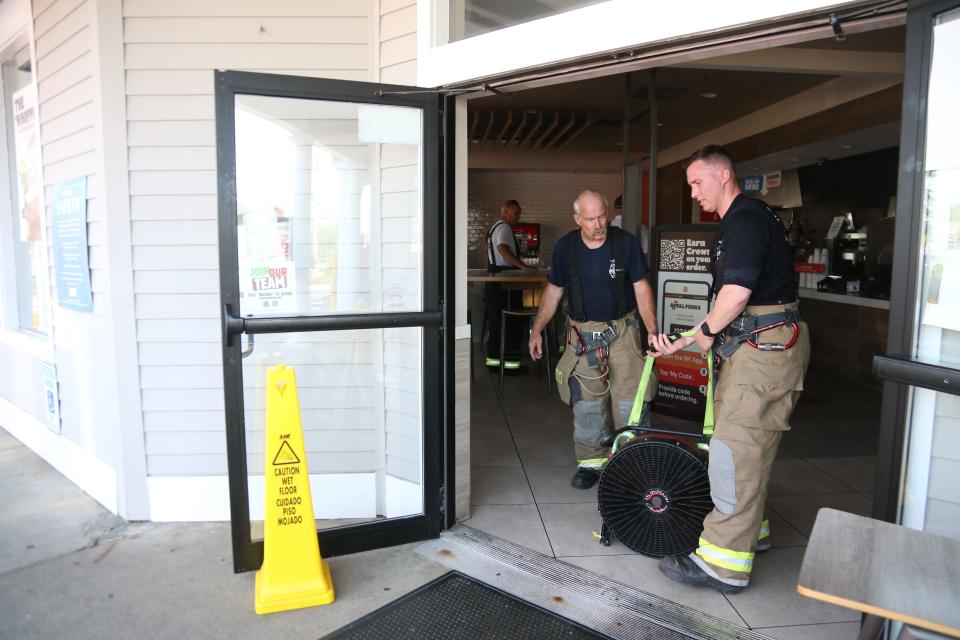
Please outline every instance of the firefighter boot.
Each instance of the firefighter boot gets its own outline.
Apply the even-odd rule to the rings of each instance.
[[[580,467],[571,479],[571,485],[576,488],[581,489],[589,489],[596,483],[599,478],[599,473],[592,469]]]
[[[744,587],[728,584],[712,577],[705,572],[688,556],[666,556],[659,562],[659,570],[670,579],[680,583],[698,586],[707,586],[725,594],[732,594],[740,592]]]

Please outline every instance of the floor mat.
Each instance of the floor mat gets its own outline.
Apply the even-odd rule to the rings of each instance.
[[[480,638],[495,640],[553,640],[557,639],[580,640],[604,639],[610,637],[592,631],[482,583],[457,571],[452,571],[387,605],[325,637],[326,640],[409,640],[459,638],[469,639]]]

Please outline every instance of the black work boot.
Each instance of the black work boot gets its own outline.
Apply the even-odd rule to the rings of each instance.
[[[583,468],[579,468],[571,480],[571,485],[576,488],[581,489],[589,489],[596,483],[599,478],[599,473],[593,469]]]
[[[709,575],[695,562],[688,556],[666,556],[659,562],[659,570],[672,580],[685,584],[697,586],[706,586],[725,594],[732,594],[740,592],[743,588],[723,582]]]

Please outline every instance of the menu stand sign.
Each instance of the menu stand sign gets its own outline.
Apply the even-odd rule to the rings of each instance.
[[[711,308],[710,289],[712,278],[710,264],[710,252],[718,229],[716,225],[695,224],[657,227],[654,231],[654,258],[652,265],[656,273],[658,321],[661,332],[674,333],[691,329],[701,322]],[[669,356],[660,356],[656,362],[659,384],[655,404],[658,412],[696,420],[702,420],[706,401],[707,359],[696,343],[686,349]]]

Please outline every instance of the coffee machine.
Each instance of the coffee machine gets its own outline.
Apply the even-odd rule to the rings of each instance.
[[[860,293],[864,275],[863,271],[867,249],[867,232],[866,227],[859,231],[855,226],[852,211],[842,216],[835,218],[827,235],[827,242],[830,253],[830,270],[829,277],[820,282],[820,288],[840,293]]]

